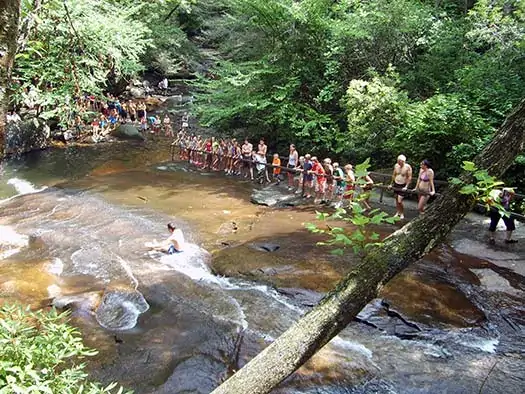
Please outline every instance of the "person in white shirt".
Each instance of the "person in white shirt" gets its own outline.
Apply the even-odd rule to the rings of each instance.
[[[156,250],[164,252],[168,254],[172,254],[179,253],[183,251],[185,246],[184,236],[181,229],[176,227],[173,223],[168,223],[167,225],[170,236],[164,241],[160,242],[154,241],[155,242],[146,243],[146,246]]]

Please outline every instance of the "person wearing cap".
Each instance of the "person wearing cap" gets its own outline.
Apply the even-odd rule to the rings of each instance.
[[[388,188],[393,188],[396,201],[396,212],[395,216],[401,218],[399,219],[404,219],[404,209],[403,200],[405,196],[405,193],[412,180],[412,169],[410,165],[406,161],[406,157],[402,154],[397,157],[397,162],[394,167],[391,184]]]

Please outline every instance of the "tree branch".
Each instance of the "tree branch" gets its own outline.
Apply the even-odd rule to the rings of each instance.
[[[180,1],[166,16],[164,19],[164,22],[166,22],[173,14],[179,7],[180,5]]]
[[[83,44],[83,42],[78,33],[74,25],[68,8],[66,2],[66,0],[64,0],[64,2],[63,3],[67,18],[71,28],[78,42],[81,49],[84,49]]]
[[[34,29],[38,26],[36,17],[42,7],[44,2],[40,0],[34,0],[33,3],[32,10],[28,14],[22,21],[18,38],[18,47],[17,52],[20,52],[24,50]]]

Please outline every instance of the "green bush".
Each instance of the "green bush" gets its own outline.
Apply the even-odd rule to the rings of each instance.
[[[89,394],[117,392],[123,393],[123,388],[115,389],[117,384],[113,383],[104,388],[97,383],[88,382],[84,364],[79,361],[86,357],[95,355],[97,352],[84,346],[79,331],[68,324],[68,313],[59,313],[55,310],[33,312],[20,306],[13,306],[5,305],[0,308],[0,393],[15,393],[19,394],[34,393],[52,393],[70,394],[85,393]]]

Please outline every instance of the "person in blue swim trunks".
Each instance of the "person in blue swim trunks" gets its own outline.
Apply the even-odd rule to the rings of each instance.
[[[182,230],[172,223],[168,223],[167,225],[170,236],[166,240],[162,242],[158,242],[146,243],[146,247],[147,246],[155,250],[162,251],[169,254],[181,253],[184,249],[185,244],[184,237]]]

